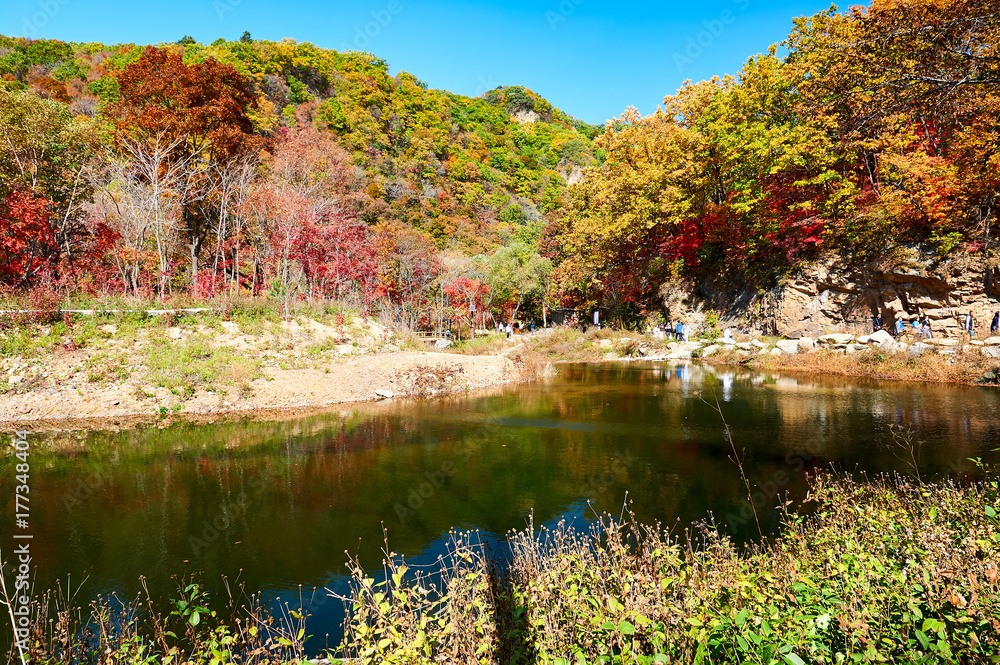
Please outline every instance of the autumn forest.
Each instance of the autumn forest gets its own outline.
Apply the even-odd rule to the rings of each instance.
[[[5,302],[38,304],[113,297],[186,302],[242,297],[267,297],[286,309],[298,301],[343,301],[409,328],[420,328],[473,306],[498,320],[542,318],[543,309],[601,307],[625,323],[656,315],[665,289],[680,281],[731,289],[767,289],[807,261],[831,251],[863,266],[888,261],[899,246],[916,245],[939,258],[970,255],[990,269],[997,263],[992,221],[998,183],[998,129],[1000,125],[1000,2],[993,0],[875,0],[868,6],[796,19],[788,39],[747,60],[739,76],[687,83],[649,117],[631,109],[602,128],[579,121],[525,87],[500,87],[474,99],[431,88],[408,72],[390,76],[388,64],[372,54],[326,50],[304,42],[243,39],[200,44],[189,38],[155,46],[79,43],[0,37],[0,294]]]

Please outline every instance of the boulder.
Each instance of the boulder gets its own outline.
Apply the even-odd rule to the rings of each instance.
[[[983,343],[988,346],[1000,346],[1000,337],[995,336],[987,338]]]
[[[984,355],[991,358],[1000,359],[1000,348],[992,346],[983,346],[985,347],[980,347],[979,351]]]
[[[704,348],[703,353],[703,357],[708,357],[716,353],[720,349],[724,347],[716,344],[712,344]]]
[[[857,337],[856,342],[860,344],[868,344],[870,341],[870,337],[866,335],[865,336],[861,336]]]
[[[841,333],[837,333],[820,336],[819,341],[824,344],[841,345],[847,344],[854,340],[854,336],[852,335]]]
[[[816,346],[816,343],[814,339],[810,337],[802,337],[798,339],[798,346],[799,350],[805,352],[814,350]]]
[[[798,340],[779,340],[775,346],[782,353],[789,355],[796,355],[799,351],[799,344]]]
[[[955,339],[945,338],[934,338],[927,340],[928,344],[939,347],[954,347],[959,345],[959,341]]]
[[[910,356],[916,357],[933,350],[933,347],[929,345],[922,342],[917,342],[910,346],[907,351]]]
[[[745,351],[751,351],[755,349],[755,347],[752,343],[748,342],[740,342],[735,345],[738,349]]]
[[[385,389],[377,389],[374,394],[380,398],[390,398],[394,397],[394,393],[392,391]]]
[[[756,339],[755,339],[750,342],[750,344],[759,349],[765,348],[767,345],[764,343]]]
[[[869,338],[870,342],[881,345],[891,344],[895,341],[891,334],[884,330],[880,330],[872,334]]]
[[[454,344],[451,340],[443,339],[439,339],[434,343],[435,349],[445,349],[450,347]]]
[[[780,348],[776,347],[768,351],[762,351],[762,354],[767,353],[774,356],[779,356],[787,353]],[[791,355],[793,354],[788,354]]]
[[[984,346],[984,342],[981,340],[971,340],[967,343],[970,345],[979,347]]]

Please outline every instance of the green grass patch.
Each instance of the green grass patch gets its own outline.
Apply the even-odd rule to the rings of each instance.
[[[245,354],[230,348],[214,348],[209,337],[197,333],[185,340],[155,339],[144,349],[146,366],[149,374],[149,381],[157,386],[166,388],[184,398],[190,398],[198,389],[212,390],[218,385],[240,387],[241,393],[246,394],[252,381],[262,376],[260,361],[248,358]]]

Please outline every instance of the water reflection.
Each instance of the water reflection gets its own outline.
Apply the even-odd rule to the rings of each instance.
[[[1000,447],[993,419],[1000,397],[994,390],[924,384],[882,383],[825,377],[764,374],[695,364],[649,363],[567,366],[550,382],[513,387],[488,394],[370,405],[289,421],[191,425],[48,437],[61,448],[44,455],[41,434],[33,438],[32,518],[39,588],[67,575],[90,574],[82,596],[113,592],[136,593],[139,575],[147,575],[153,594],[170,595],[173,574],[200,572],[214,585],[223,573],[272,598],[297,601],[301,587],[343,586],[347,552],[375,571],[381,568],[384,523],[391,549],[428,565],[446,550],[450,529],[479,529],[482,538],[498,537],[534,518],[535,524],[591,519],[597,511],[620,512],[626,495],[641,520],[682,528],[711,514],[739,539],[756,537],[756,529],[716,404],[720,405],[744,459],[765,533],[776,528],[779,496],[802,496],[807,472],[830,465],[869,471],[910,470],[889,444],[891,425],[913,426],[922,474],[975,472],[968,459]],[[339,634],[341,604],[321,598],[311,604],[313,635]],[[0,490],[7,505],[0,520],[4,534],[13,531],[13,458],[0,460]]]

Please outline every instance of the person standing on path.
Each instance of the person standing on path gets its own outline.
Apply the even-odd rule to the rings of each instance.
[[[682,335],[683,325],[681,321],[677,321],[675,325],[675,337],[677,341],[682,341]]]
[[[974,321],[972,314],[969,312],[965,315],[964,324],[965,329],[968,333],[970,342],[973,339]]]
[[[990,332],[992,337],[997,334],[998,328],[1000,328],[1000,311],[995,312],[991,325]]]
[[[901,318],[897,318],[895,324],[895,336],[898,338],[902,336],[904,332],[904,324]]]

